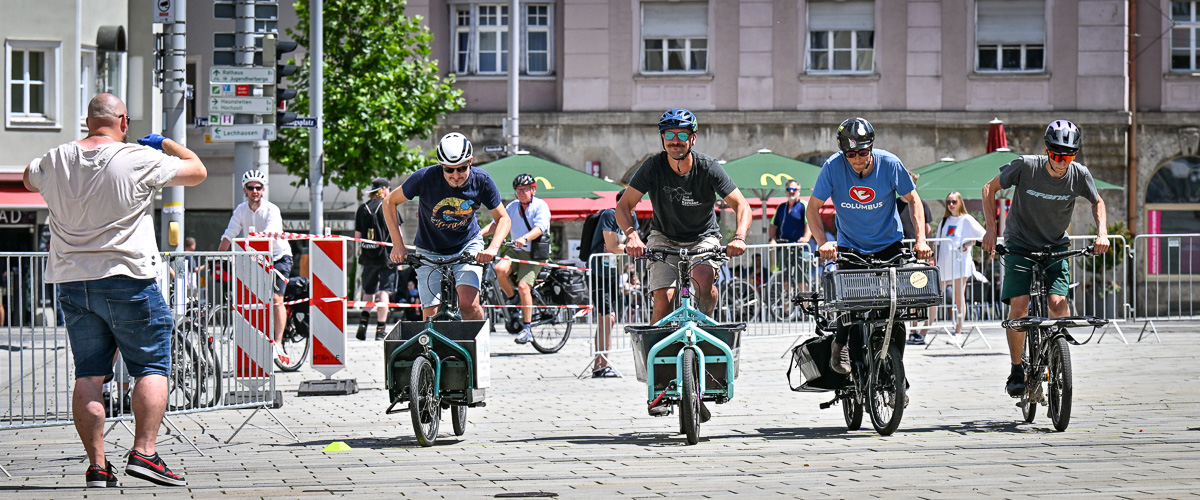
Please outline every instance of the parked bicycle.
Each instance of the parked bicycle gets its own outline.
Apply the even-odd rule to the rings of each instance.
[[[648,384],[648,407],[651,414],[657,416],[669,415],[675,406],[679,406],[680,432],[684,434],[689,445],[699,443],[699,424],[710,420],[710,413],[704,404],[704,400],[722,404],[733,399],[741,332],[745,329],[745,323],[719,325],[711,318],[692,306],[691,287],[691,271],[696,261],[724,255],[724,248],[698,250],[647,248],[645,258],[666,263],[668,255],[678,255],[677,276],[679,285],[677,294],[678,308],[651,326],[627,326],[626,331],[632,335],[637,380]]]
[[[732,322],[744,322],[754,320],[759,313],[762,305],[759,294],[755,287],[746,279],[732,276],[727,269],[720,276],[715,285],[718,290],[718,300],[714,314],[717,321]]]
[[[801,320],[804,312],[802,308],[796,305],[793,300],[797,294],[810,291],[813,287],[816,276],[815,267],[813,263],[815,255],[806,244],[789,244],[781,249],[781,254],[789,258],[780,261],[780,270],[774,272],[768,279],[762,295],[768,312],[764,318],[782,322],[792,322]]]
[[[556,353],[564,347],[569,338],[576,316],[581,310],[562,306],[579,304],[564,304],[563,297],[579,298],[579,296],[586,298],[586,287],[581,279],[574,279],[576,271],[543,267],[532,289],[534,311],[530,325],[533,336],[532,345],[538,352],[546,354]],[[492,307],[487,314],[492,320],[492,325],[503,324],[509,333],[519,333],[522,326],[522,317],[520,308]],[[508,305],[496,279],[494,267],[490,262],[485,268],[485,275],[481,292],[481,301],[491,305]],[[508,242],[504,246],[512,246]]]
[[[441,277],[440,304],[438,313],[421,322],[400,322],[384,341],[386,382],[391,403],[385,412],[390,414],[398,403],[407,402],[417,440],[423,446],[432,446],[437,436],[442,409],[450,409],[454,434],[459,437],[465,433],[468,407],[484,407],[484,389],[479,387],[480,363],[486,368],[488,352],[486,346],[479,346],[479,336],[484,343],[489,332],[482,332],[485,321],[462,321],[460,312],[454,266],[475,262],[475,255],[464,252],[453,257],[433,258],[414,253],[408,253],[408,264],[417,267],[424,265],[434,266]]]
[[[1057,431],[1065,431],[1069,424],[1072,410],[1073,378],[1069,344],[1081,345],[1068,332],[1067,328],[1091,327],[1093,332],[1109,323],[1108,319],[1086,316],[1075,316],[1060,318],[1049,318],[1049,283],[1046,279],[1046,270],[1055,263],[1077,256],[1094,254],[1094,247],[1052,253],[1049,249],[1026,253],[997,244],[996,253],[1000,255],[1011,254],[1023,257],[1030,262],[1031,278],[1029,316],[1004,321],[1000,324],[1006,328],[1026,333],[1022,357],[1025,367],[1025,390],[1017,404],[1021,408],[1025,423],[1033,422],[1038,404],[1046,404],[1047,414]]]
[[[926,320],[929,307],[940,301],[938,268],[929,266],[911,266],[918,261],[907,251],[891,259],[880,260],[849,253],[838,253],[838,263],[860,265],[867,269],[826,271],[822,276],[822,291],[796,295],[795,304],[817,319],[817,337],[793,349],[793,366],[799,366],[804,383],[792,385],[790,367],[788,375],[793,390],[816,392],[832,390],[836,393],[834,399],[819,406],[824,409],[840,402],[848,430],[858,430],[861,425],[864,408],[869,409],[872,425],[880,435],[890,435],[899,427],[907,402],[907,385],[902,357],[905,338],[905,321]],[[849,341],[852,372],[847,376],[836,375],[829,366],[833,333],[838,320],[851,326]]]

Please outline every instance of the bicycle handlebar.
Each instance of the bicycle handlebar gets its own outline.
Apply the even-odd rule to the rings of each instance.
[[[1008,248],[1001,244],[997,244],[995,249],[996,253],[1000,255],[1012,254],[1040,262],[1046,262],[1084,255],[1095,255],[1094,245],[1090,245],[1082,249],[1068,250],[1060,252],[1051,252],[1047,250],[1028,252],[1024,252]]]
[[[645,257],[654,258],[650,255],[655,254],[660,258],[669,255],[676,255],[682,258],[695,257],[705,257],[717,255],[724,255],[726,250],[724,246],[720,247],[704,248],[693,250],[685,249],[676,249],[656,247],[652,248],[646,248]]]
[[[420,267],[423,265],[430,265],[438,267],[449,266],[465,263],[471,263],[476,261],[476,255],[468,252],[464,252],[454,256],[443,258],[434,258],[415,253],[407,253],[406,264],[416,267]]]
[[[859,264],[867,266],[871,268],[891,267],[897,264],[916,262],[919,260],[911,250],[905,248],[898,254],[889,259],[883,260],[868,256],[864,256],[852,253],[844,252],[839,252],[836,259],[838,263],[845,264]]]

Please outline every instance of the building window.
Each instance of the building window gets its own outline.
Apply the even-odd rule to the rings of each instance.
[[[980,72],[1040,72],[1044,70],[1045,48],[1045,4],[1043,0],[979,0],[976,5],[976,69]]]
[[[1191,234],[1200,233],[1200,157],[1180,157],[1163,164],[1150,180],[1146,188],[1145,209],[1147,234]],[[1163,239],[1151,237],[1147,242],[1146,274],[1157,275],[1182,275],[1191,276],[1200,271],[1200,238],[1186,237]]]
[[[510,12],[508,4],[456,4],[451,6],[451,16],[454,34],[453,39],[454,73],[461,74],[499,75],[508,73]],[[552,73],[553,27],[553,10],[551,4],[522,4],[521,38],[521,73],[528,75],[545,75]]]
[[[1197,31],[1200,27],[1200,14],[1197,1],[1176,1],[1171,4],[1172,13],[1171,46],[1171,71],[1195,72],[1200,66],[1197,61]]]
[[[807,53],[807,70],[811,73],[870,73],[874,71],[874,2],[853,1],[839,2],[815,2],[808,3],[808,14],[809,46]]]
[[[707,2],[647,2],[642,4],[643,73],[703,73],[707,72],[708,6]]]
[[[5,68],[6,92],[5,118],[7,126],[58,126],[59,90],[57,86],[60,43],[9,41],[5,45],[7,63]]]

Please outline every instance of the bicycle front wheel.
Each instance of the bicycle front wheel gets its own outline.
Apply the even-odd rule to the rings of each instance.
[[[187,410],[195,406],[200,386],[199,375],[200,355],[195,346],[183,333],[177,331],[172,335],[171,346],[171,371],[169,379],[168,404],[168,410]]]
[[[1058,337],[1050,347],[1049,358],[1049,388],[1048,415],[1057,431],[1065,431],[1069,424],[1071,414],[1073,389],[1071,359],[1068,342],[1063,337]]]
[[[574,320],[575,309],[565,308],[537,308],[533,314],[534,321],[530,325],[533,336],[532,345],[538,352],[546,354],[556,353],[564,347],[570,335]],[[534,290],[534,303],[540,306],[548,305],[541,293]]]
[[[293,372],[298,370],[308,356],[311,346],[311,336],[309,330],[307,313],[298,312],[289,315],[282,338],[281,348],[289,356],[289,363],[285,364],[281,362],[278,356],[275,357],[275,364],[278,369],[285,372]]]
[[[873,356],[868,362],[869,366],[868,383],[868,400],[872,423],[878,434],[886,436],[892,434],[899,426],[904,410],[906,398],[904,369],[900,351],[895,345],[888,347],[888,355],[886,359],[878,359]]]
[[[682,430],[686,436],[688,444],[693,445],[698,443],[699,437],[700,413],[699,409],[701,396],[699,392],[698,367],[695,351],[691,349],[685,349],[681,355],[682,369],[682,379],[680,387],[680,417]]]
[[[1043,378],[1041,366],[1043,362],[1038,354],[1036,338],[1042,334],[1037,330],[1026,332],[1025,349],[1023,363],[1026,368],[1025,383],[1025,392],[1021,395],[1020,403],[1023,418],[1026,423],[1032,423],[1036,415],[1037,403],[1032,394],[1041,393],[1041,386]]]
[[[468,407],[465,405],[454,405],[451,407],[452,425],[455,436],[462,436],[466,432],[467,415]]]
[[[435,377],[434,368],[429,360],[423,356],[418,356],[413,363],[410,374],[410,394],[409,408],[417,440],[423,446],[428,447],[433,445],[438,431],[441,413],[441,408],[438,390],[434,385]]]
[[[861,401],[855,393],[844,391],[839,391],[839,397],[843,412],[844,417],[848,430],[854,431],[860,429],[863,417],[863,406]]]

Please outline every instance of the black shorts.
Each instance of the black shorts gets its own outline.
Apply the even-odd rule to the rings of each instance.
[[[604,315],[618,311],[623,305],[623,296],[620,285],[620,278],[617,268],[610,266],[598,265],[594,267],[590,277],[589,288],[591,292],[595,309],[598,315]]]
[[[395,293],[397,289],[397,269],[384,263],[378,264],[364,264],[362,267],[362,288],[364,294],[369,295],[379,292]]]
[[[293,256],[287,255],[274,262],[273,267],[278,274],[274,274],[274,293],[282,295],[285,291],[288,280],[287,279],[290,275],[291,270],[293,266]]]

